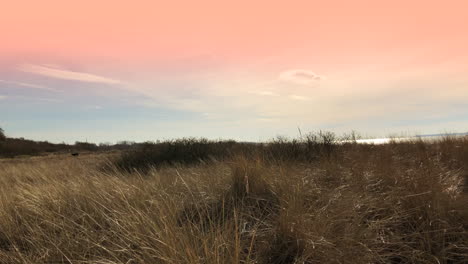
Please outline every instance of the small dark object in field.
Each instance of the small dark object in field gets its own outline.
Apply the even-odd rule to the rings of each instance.
[[[79,156],[79,153],[73,153],[70,155],[75,156]]]

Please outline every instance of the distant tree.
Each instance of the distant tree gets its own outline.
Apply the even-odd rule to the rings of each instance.
[[[6,140],[6,135],[5,137],[4,131],[1,127],[0,129],[0,141],[2,141]]]
[[[76,141],[74,147],[78,150],[94,151],[98,149],[98,146],[95,144],[94,143],[80,142]]]

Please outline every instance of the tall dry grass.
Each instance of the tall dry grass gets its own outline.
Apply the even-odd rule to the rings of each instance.
[[[102,168],[109,157],[102,155],[71,157],[37,158],[0,161],[0,263],[253,263],[468,263],[468,191],[465,186],[468,176],[468,141],[464,139],[445,138],[432,144],[421,141],[374,146],[353,144],[335,146],[311,160],[270,159],[268,155],[236,155],[226,160],[187,166],[177,165],[160,167],[141,172]]]

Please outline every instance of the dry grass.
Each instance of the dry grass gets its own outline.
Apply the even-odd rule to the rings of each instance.
[[[202,165],[162,167],[145,173],[102,170],[107,157],[103,155],[89,155],[76,158],[65,156],[0,161],[0,263],[253,263],[468,263],[468,192],[465,187],[468,176],[468,140],[446,138],[436,143],[412,142],[373,146],[350,144],[341,146],[319,159],[308,162],[272,162],[240,155],[228,161]]]

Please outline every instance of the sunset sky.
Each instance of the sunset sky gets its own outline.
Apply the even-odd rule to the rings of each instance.
[[[2,1],[0,9],[0,125],[8,136],[60,142],[88,141],[93,142],[139,141],[176,138],[188,136],[256,141],[269,139],[279,135],[298,136],[298,127],[303,131],[330,130],[339,134],[356,130],[367,136],[382,137],[394,133],[425,134],[445,132],[468,132],[468,0],[422,1],[401,0],[387,1],[364,0],[288,1],[236,1],[80,0]]]

